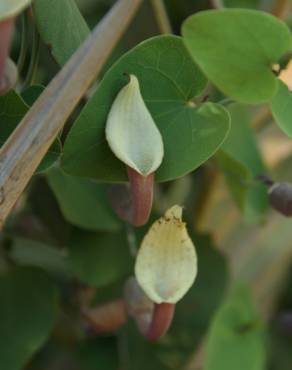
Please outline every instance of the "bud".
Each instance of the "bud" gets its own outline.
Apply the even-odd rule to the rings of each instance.
[[[140,91],[138,79],[134,75],[130,75],[130,82],[121,89],[113,103],[107,118],[106,129],[106,137],[109,145],[114,154],[123,162],[128,166],[143,176],[147,176],[155,171],[161,164],[164,152],[162,137],[151,116],[144,102]]]
[[[10,18],[17,15],[27,6],[31,3],[31,0],[1,0],[0,5],[0,21]]]
[[[158,304],[163,303],[175,303],[182,298],[192,285],[197,275],[197,258],[195,249],[192,241],[189,236],[184,222],[182,222],[182,207],[175,205],[166,212],[164,217],[162,217],[154,223],[144,238],[138,252],[135,267],[135,272],[138,283],[151,300]]]
[[[269,198],[270,204],[271,206],[282,214],[288,217],[292,216],[292,184],[286,182],[282,182],[280,183],[274,183],[269,189]]]

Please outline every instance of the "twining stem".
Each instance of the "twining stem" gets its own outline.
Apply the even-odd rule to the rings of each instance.
[[[156,19],[159,29],[162,34],[171,33],[173,33],[171,25],[164,2],[163,0],[151,0],[151,2]]]
[[[28,46],[28,40],[27,36],[28,28],[28,18],[27,13],[25,13],[21,15],[21,44],[18,58],[17,63],[17,67],[20,74],[24,66],[27,54]]]
[[[234,101],[232,98],[227,97],[217,102],[219,104],[226,106],[235,102]]]
[[[1,95],[1,90],[5,90],[7,82],[6,80],[5,71],[6,67],[7,59],[9,55],[10,48],[13,32],[15,19],[14,18],[10,18],[5,20],[0,23],[0,93]]]
[[[131,200],[131,218],[130,222],[136,226],[140,226],[146,223],[148,220],[151,212],[153,200],[154,177],[154,173],[151,174],[145,177],[141,175],[130,167],[127,167],[127,171],[130,184]]]
[[[175,305],[174,304],[166,303],[163,303],[159,304],[155,304],[151,323],[145,334],[144,334],[147,339],[151,341],[156,341],[164,335],[168,330],[172,322],[174,314],[175,309]]]
[[[28,70],[27,75],[22,87],[23,89],[27,88],[34,83],[36,73],[38,65],[40,48],[40,36],[37,29],[35,25],[34,24],[33,35],[32,46],[32,50],[31,57]]]
[[[142,0],[118,0],[109,12],[97,26],[44,91],[2,147],[0,151],[0,191],[3,195],[0,210],[0,228],[2,227],[14,204],[25,188],[32,175],[66,121],[88,88],[102,68],[114,47],[129,24]]]
[[[259,182],[260,182],[269,188],[270,187],[273,185],[274,185],[274,181],[269,177],[265,175],[259,175],[254,179]]]

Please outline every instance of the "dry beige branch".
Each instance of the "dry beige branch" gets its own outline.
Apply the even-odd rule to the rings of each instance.
[[[172,33],[172,28],[170,23],[165,5],[163,0],[151,0],[151,2],[155,15],[158,25],[159,29],[162,34],[166,33]]]
[[[1,229],[11,209],[25,188],[32,175],[67,119],[102,67],[136,11],[142,0],[119,0],[97,26],[64,67],[51,82],[0,150],[0,227]]]
[[[290,11],[291,11],[291,4],[290,0],[274,0],[274,2],[272,6],[272,10],[271,13],[275,16],[281,19],[287,19],[288,16]]]

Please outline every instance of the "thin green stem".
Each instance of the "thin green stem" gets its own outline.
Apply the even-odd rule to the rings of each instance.
[[[220,104],[225,106],[233,103],[234,103],[234,100],[232,98],[226,97],[228,98],[225,98],[215,103]]]
[[[27,36],[28,28],[28,18],[26,13],[23,13],[21,17],[21,45],[17,63],[17,67],[20,74],[23,69],[27,54],[28,46],[28,40]]]
[[[30,86],[34,83],[38,65],[40,49],[40,36],[35,26],[34,27],[33,34],[32,49],[31,58],[26,78],[23,84],[22,88],[24,89]]]
[[[129,249],[130,253],[133,258],[136,258],[136,255],[138,250],[136,236],[133,226],[127,223],[125,224],[126,228],[126,233]]]

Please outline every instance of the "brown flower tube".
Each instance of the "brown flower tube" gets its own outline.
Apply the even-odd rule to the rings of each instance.
[[[134,277],[130,277],[126,283],[125,288],[124,297],[128,314],[133,317],[141,334],[149,341],[157,341],[164,335],[165,335],[171,325],[174,313],[175,305],[166,303],[158,304],[154,303],[143,291]]]

